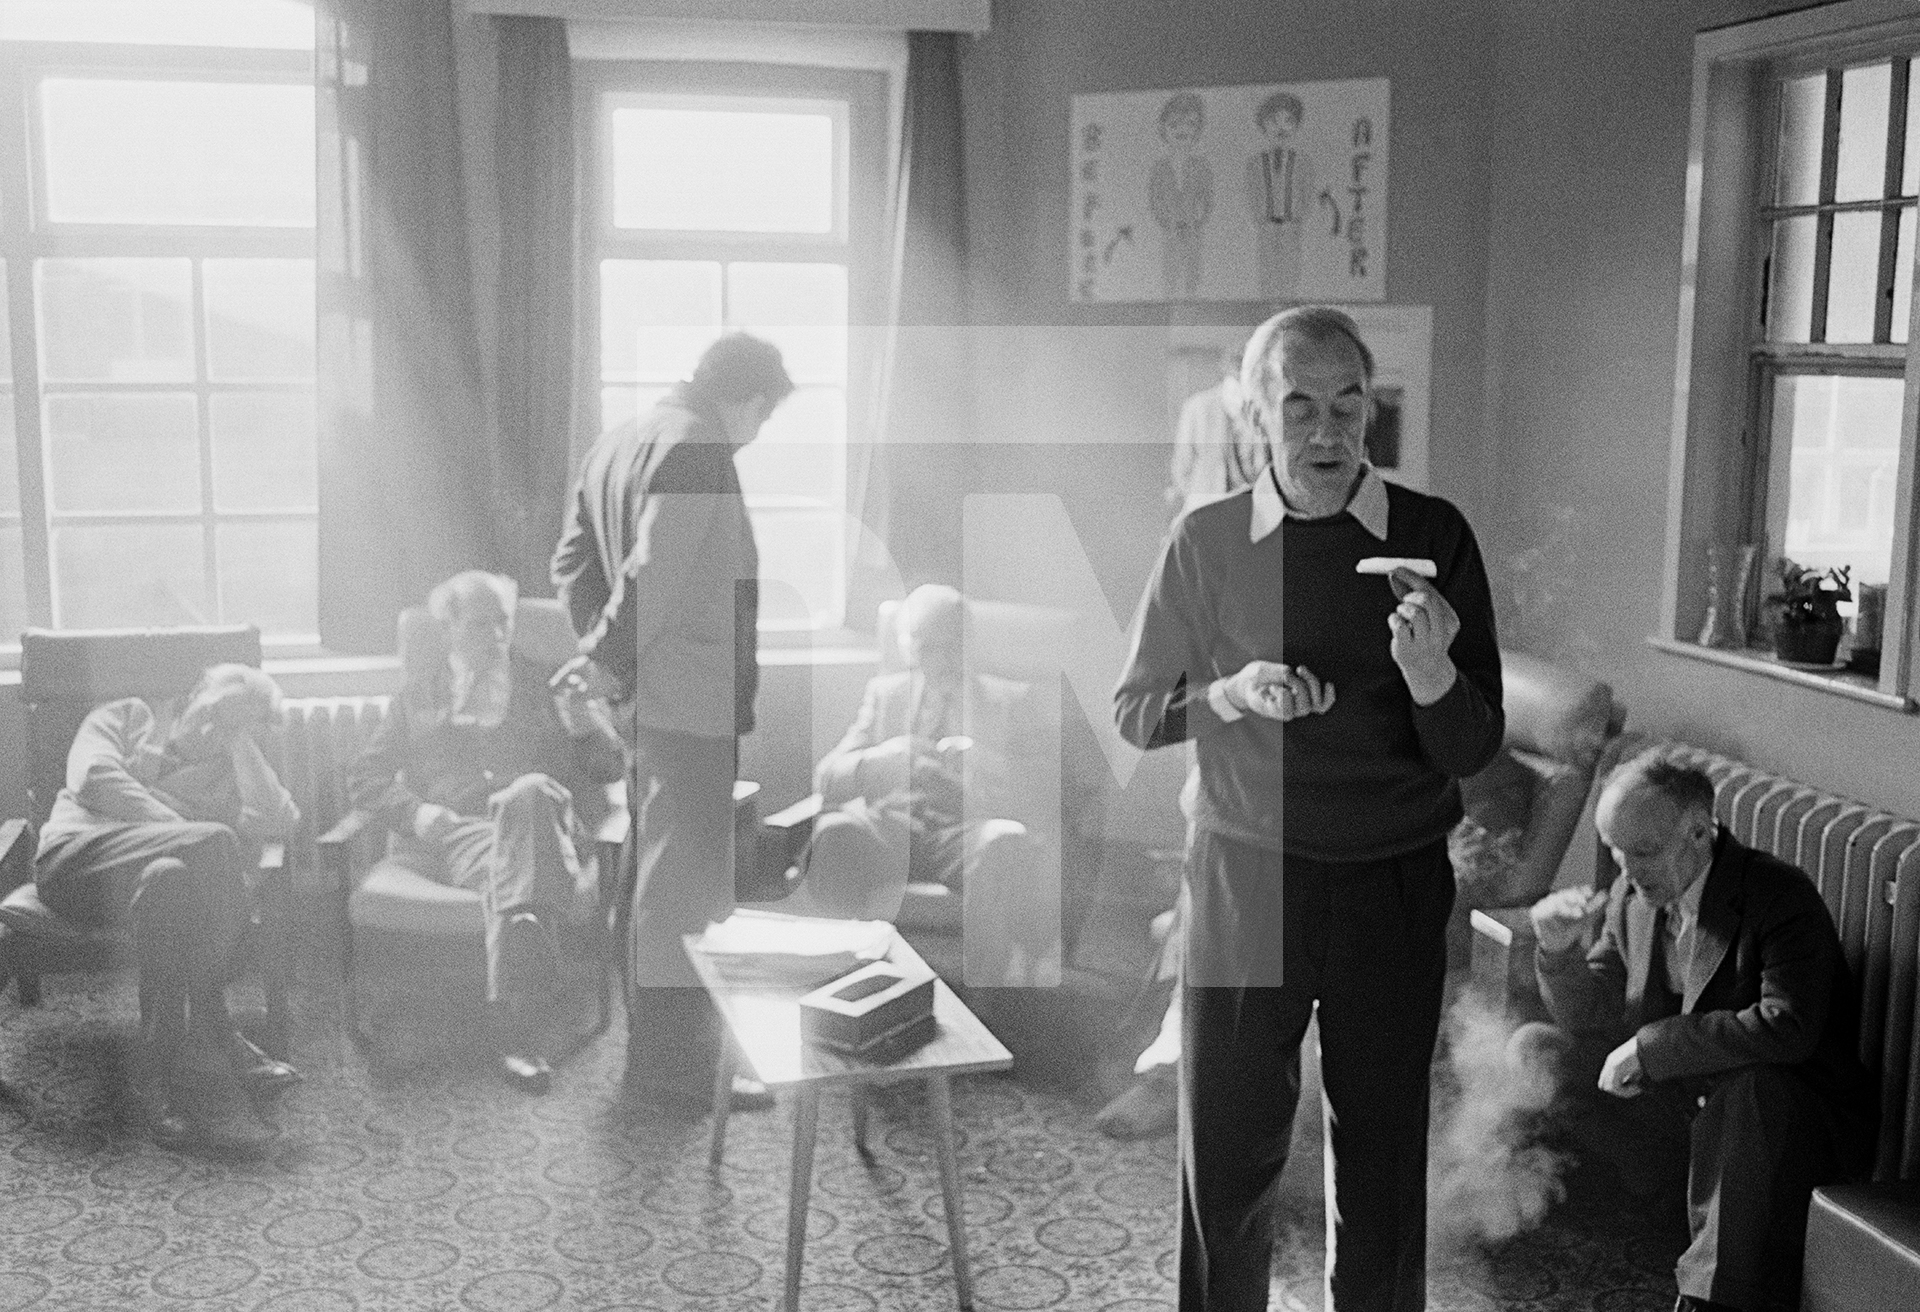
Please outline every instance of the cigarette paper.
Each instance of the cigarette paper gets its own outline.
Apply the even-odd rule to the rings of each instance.
[[[1395,569],[1405,569],[1429,579],[1437,577],[1437,567],[1434,561],[1425,558],[1369,557],[1358,562],[1355,572],[1365,575],[1391,575]]]

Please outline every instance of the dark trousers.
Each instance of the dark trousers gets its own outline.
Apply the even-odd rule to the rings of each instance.
[[[639,800],[636,873],[628,942],[628,1077],[634,1083],[707,1096],[719,1039],[717,1017],[685,954],[681,935],[701,933],[709,922],[724,920],[734,909],[733,818],[732,792],[737,760],[737,739],[703,737],[641,726],[636,729],[631,796]]]
[[[1843,1129],[1839,1117],[1800,1071],[1784,1065],[1752,1065],[1715,1074],[1654,1083],[1633,1099],[1621,1099],[1599,1092],[1595,1083],[1608,1046],[1588,1041],[1577,1046],[1569,1079],[1584,1113],[1581,1140],[1600,1145],[1630,1186],[1650,1194],[1684,1174],[1691,1243],[1675,1265],[1678,1292],[1751,1312],[1798,1306],[1807,1216],[1813,1187],[1839,1179],[1864,1163],[1865,1153]]]
[[[1203,831],[1196,835],[1186,872],[1192,913],[1187,922],[1180,1100],[1181,1228],[1179,1239],[1179,1305],[1184,1312],[1265,1312],[1272,1250],[1271,1196],[1287,1157],[1301,1083],[1300,1044],[1317,1005],[1332,1184],[1329,1194],[1329,1285],[1337,1312],[1415,1312],[1424,1306],[1429,1070],[1437,1034],[1445,967],[1444,931],[1455,893],[1444,841],[1398,857],[1363,863],[1323,863],[1255,847]]]

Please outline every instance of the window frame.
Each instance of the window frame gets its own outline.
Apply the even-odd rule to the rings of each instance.
[[[854,454],[872,428],[880,362],[877,334],[863,330],[885,322],[886,143],[888,130],[888,73],[878,68],[751,64],[693,60],[594,59],[574,63],[582,186],[581,274],[576,299],[586,367],[581,370],[581,412],[595,417],[587,428],[599,432],[602,382],[600,267],[605,260],[716,260],[722,262],[842,263],[847,271],[848,305],[845,443],[839,510],[856,518]],[[611,114],[622,103],[675,99],[811,108],[845,104],[836,117],[836,224],[828,233],[682,232],[615,228],[613,221]],[[812,626],[761,620],[762,641],[803,643],[845,629],[856,544],[843,538],[836,586],[837,613]],[[748,495],[749,511],[789,509],[778,496]]]
[[[19,482],[23,580],[28,626],[50,626],[54,621],[51,537],[58,524],[197,524],[201,530],[203,579],[217,614],[221,584],[215,543],[218,526],[239,523],[318,522],[319,509],[217,510],[212,485],[212,395],[246,393],[315,395],[317,382],[232,382],[209,378],[202,261],[210,259],[279,258],[315,260],[316,228],[58,223],[46,219],[43,189],[45,149],[38,84],[46,78],[313,85],[314,55],[309,50],[0,40],[0,179],[15,180],[0,189],[0,261],[4,261],[6,305],[11,342],[11,391]],[[196,443],[200,458],[199,506],[192,512],[54,512],[50,498],[35,270],[41,260],[101,257],[183,259],[191,261],[190,323],[195,376],[181,382],[54,384],[53,392],[193,395],[196,405]],[[317,635],[265,639],[273,655],[300,656],[319,653]],[[17,666],[20,648],[11,635],[0,635],[0,669]],[[13,529],[9,515],[0,530]]]
[[[1795,73],[1901,53],[1920,56],[1920,15],[1899,0],[1847,0],[1836,4],[1702,33],[1695,41],[1665,559],[1656,648],[1909,712],[1915,710],[1913,669],[1920,626],[1915,587],[1920,509],[1915,503],[1920,424],[1920,295],[1911,299],[1905,343],[1768,343],[1762,318],[1768,251],[1779,113],[1774,88]],[[1788,374],[1892,375],[1905,378],[1885,626],[1879,676],[1791,669],[1763,651],[1713,649],[1694,643],[1706,608],[1706,548],[1717,542],[1756,542],[1770,550],[1768,484],[1774,475],[1772,380]],[[1825,300],[1826,242],[1816,239],[1815,298]],[[1821,167],[1830,174],[1835,123],[1829,114]],[[1763,595],[1772,562],[1763,558],[1756,566]],[[1858,206],[1888,207],[1884,198]],[[1832,194],[1829,176],[1819,194]],[[1908,91],[1920,96],[1920,77]]]

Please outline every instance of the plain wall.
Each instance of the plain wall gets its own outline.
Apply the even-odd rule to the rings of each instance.
[[[1630,727],[1682,739],[1900,813],[1920,816],[1920,718],[1661,652],[1645,645],[1658,626],[1673,398],[1692,50],[1694,29],[1801,6],[1712,2],[1690,6],[1657,0],[1594,5],[1572,0],[1499,0],[1494,20],[1494,104],[1487,234],[1486,428],[1493,441],[1500,512],[1480,517],[1506,640],[1605,678],[1629,708]]]

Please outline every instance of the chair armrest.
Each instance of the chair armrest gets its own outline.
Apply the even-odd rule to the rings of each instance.
[[[25,819],[16,818],[0,822],[0,897],[32,880],[32,865],[35,833]]]
[[[794,873],[809,841],[816,821],[825,809],[824,797],[816,792],[771,815],[762,817],[759,822],[761,838],[759,846],[760,874],[763,883],[770,887],[784,885],[789,892],[797,882]]]

